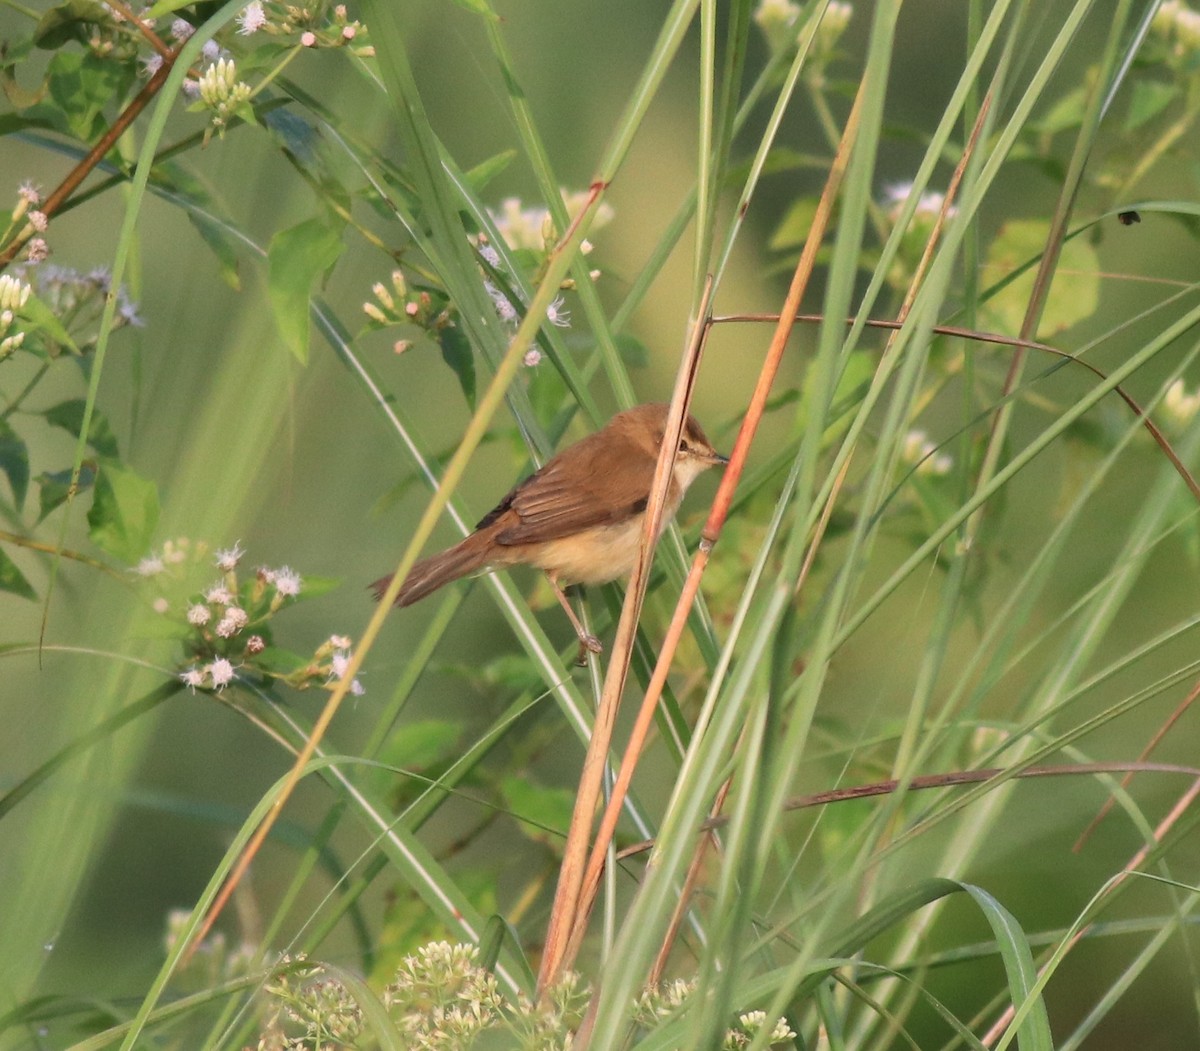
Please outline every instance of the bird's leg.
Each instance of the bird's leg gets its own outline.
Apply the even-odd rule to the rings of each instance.
[[[580,649],[577,664],[581,666],[586,665],[586,656],[588,652],[598,654],[604,651],[602,644],[596,636],[586,631],[569,602],[563,590],[558,583],[556,574],[552,572],[547,572],[547,577],[559,602],[566,613],[577,635],[580,645]]]

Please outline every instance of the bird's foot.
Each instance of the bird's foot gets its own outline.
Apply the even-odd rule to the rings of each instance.
[[[600,640],[594,635],[587,633],[579,634],[579,652],[576,664],[581,667],[586,666],[588,654],[599,654],[603,652],[603,646]]]

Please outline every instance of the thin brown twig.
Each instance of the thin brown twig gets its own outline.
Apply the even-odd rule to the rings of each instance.
[[[1185,698],[1170,715],[1164,723],[1155,733],[1139,754],[1139,760],[1146,760],[1153,752],[1172,728],[1191,706],[1200,695],[1200,682],[1199,680]],[[1117,799],[1113,794],[1104,804],[1094,818],[1079,836],[1072,849],[1076,853],[1080,852],[1091,835],[1115,805]],[[1122,779],[1119,786],[1122,790],[1128,787],[1137,771],[1129,771]]]
[[[172,56],[172,50],[153,30],[152,24],[148,24],[136,15],[132,8],[119,0],[105,0],[106,5],[123,19],[131,24],[148,42],[156,52],[166,59]]]
[[[141,90],[101,136],[94,147],[75,166],[38,208],[48,218],[53,216],[100,162],[163,86],[179,54],[179,50],[168,50],[159,68]],[[27,224],[0,253],[0,270],[10,264],[36,232],[31,224]]]
[[[1009,774],[1014,779],[1029,779],[1125,773],[1154,773],[1177,774],[1200,778],[1200,768],[1187,765],[1134,761],[1126,762],[1118,761],[1063,765],[1033,766]],[[784,804],[784,811],[796,811],[893,794],[902,786],[899,778],[828,790],[792,798]],[[904,786],[910,792],[982,783],[1008,773],[1005,767],[978,769],[912,777]],[[651,839],[628,845],[617,853],[617,860],[622,861],[653,849],[656,840]],[[704,821],[697,831],[704,833],[724,827],[730,819],[721,816]]]
[[[931,328],[932,333],[997,345],[1034,350],[1061,358],[1065,361],[1082,366],[1104,382],[1108,375],[1088,361],[1069,352],[1041,342],[954,326],[936,325]],[[1200,484],[1186,467],[1166,437],[1136,400],[1119,384],[1112,389],[1135,414],[1182,479],[1195,499],[1200,503]],[[774,314],[733,314],[716,316],[712,320],[713,324],[735,322],[775,322],[779,316]],[[899,329],[903,323],[899,320],[883,319],[867,319],[861,323],[868,327],[887,329]],[[824,315],[798,314],[794,320],[805,323],[820,323],[824,321]],[[856,323],[856,319],[848,318],[845,323],[850,326]]]

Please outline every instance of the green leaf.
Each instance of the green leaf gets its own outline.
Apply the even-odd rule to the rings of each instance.
[[[319,127],[285,107],[263,110],[260,120],[294,165],[315,182],[324,192],[323,196],[329,205],[349,211],[352,203],[351,193],[346,184],[351,178],[362,181],[356,170],[347,168],[344,156],[330,148]]]
[[[1063,244],[1055,275],[1038,330],[1041,338],[1045,338],[1093,315],[1099,302],[1099,262],[1095,249],[1082,238],[1077,237]],[[1048,224],[1038,220],[1019,220],[1004,224],[988,251],[984,270],[990,282],[996,282],[1044,253]],[[983,313],[989,326],[995,331],[1016,332],[1020,330],[1032,289],[1037,267],[1035,263],[984,304]]]
[[[790,205],[769,241],[770,250],[779,251],[796,247],[804,243],[811,227],[816,213],[816,198],[804,197],[795,201]]]
[[[641,340],[627,333],[618,333],[615,338],[616,347],[623,361],[631,368],[643,368],[649,365],[650,357],[649,350]]]
[[[268,252],[268,280],[270,296],[280,334],[289,349],[301,363],[307,363],[310,323],[309,301],[316,282],[330,271],[344,249],[340,229],[332,229],[324,219],[313,218],[277,234],[272,238]]]
[[[30,323],[25,330],[47,336],[56,343],[77,355],[82,353],[65,327],[49,306],[36,296],[31,296],[16,314],[24,320]]]
[[[74,436],[79,436],[86,405],[85,399],[71,399],[45,410],[43,414],[49,424],[65,429]],[[87,443],[101,456],[115,458],[118,453],[118,444],[114,433],[106,418],[98,412],[94,412],[91,418]]]
[[[474,409],[476,388],[473,357],[470,343],[462,329],[455,325],[448,325],[440,330],[437,335],[443,359],[456,375],[468,404]]]
[[[510,149],[501,152],[475,166],[465,173],[466,181],[476,193],[481,193],[492,180],[507,169],[518,153],[515,149]]]
[[[534,841],[544,843],[556,850],[561,850],[564,832],[569,826],[575,802],[575,792],[564,789],[556,789],[532,783],[525,777],[509,777],[502,782],[502,792],[506,805],[519,821],[522,832]]]
[[[155,484],[116,462],[105,460],[96,478],[93,503],[87,517],[92,541],[108,553],[130,565],[135,564],[150,547],[159,518],[159,501]]]
[[[217,258],[221,276],[227,285],[236,291],[242,289],[238,270],[239,260],[236,249],[239,243],[230,233],[229,226],[215,218],[212,199],[198,178],[179,165],[168,162],[156,166],[151,176],[155,184],[167,192],[181,199],[188,219]]]
[[[44,472],[36,478],[40,486],[39,501],[40,505],[39,522],[46,517],[67,499],[69,494],[72,472],[69,468],[55,472]],[[77,490],[81,492],[93,486],[96,472],[94,465],[85,463],[81,468]]]
[[[90,141],[108,124],[103,112],[107,106],[123,95],[132,75],[127,65],[86,53],[58,51],[51,60],[49,70],[49,84],[50,102],[38,107],[38,113],[57,117],[60,124],[65,121],[65,130],[85,142]]]
[[[31,600],[37,599],[36,593],[25,577],[4,551],[0,549],[0,591],[7,591]]]
[[[1132,86],[1132,94],[1129,111],[1125,120],[1125,130],[1133,130],[1155,117],[1182,93],[1174,84],[1148,80],[1134,80]]]
[[[425,771],[432,767],[447,763],[461,753],[460,741],[462,734],[462,726],[456,723],[442,720],[424,720],[405,725],[396,733],[391,736],[380,758],[389,766],[411,771]]]
[[[54,51],[70,41],[86,42],[92,26],[107,22],[105,6],[98,0],[68,0],[53,7],[43,15],[34,31],[33,40],[37,47]]]
[[[29,476],[29,457],[28,450],[24,442],[5,420],[0,420],[0,468],[8,478],[13,495],[13,501],[18,512],[23,505],[27,491]]]

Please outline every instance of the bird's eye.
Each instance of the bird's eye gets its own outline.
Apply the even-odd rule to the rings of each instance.
[[[679,445],[679,453],[685,453],[690,451],[690,447],[687,439],[681,439]]]

